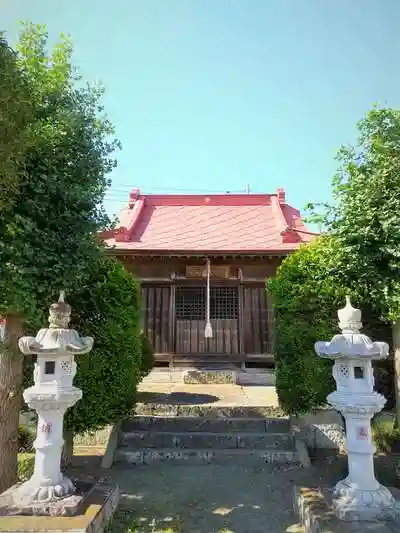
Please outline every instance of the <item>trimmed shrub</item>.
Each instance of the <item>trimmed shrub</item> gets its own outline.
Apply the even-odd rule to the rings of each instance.
[[[152,369],[154,365],[154,353],[152,345],[142,329],[140,334],[141,348],[141,360],[140,375],[141,379],[148,375]]]
[[[340,253],[334,240],[329,237],[324,237],[304,246],[286,258],[278,269],[276,276],[267,282],[267,289],[273,298],[276,318],[276,336],[275,359],[277,392],[281,406],[287,413],[296,415],[305,413],[326,404],[326,397],[335,387],[332,375],[332,360],[319,358],[315,353],[314,342],[322,340],[330,340],[334,334],[339,333],[337,311],[344,306],[346,293],[351,296],[353,305],[361,308],[363,312],[364,332],[372,336],[374,340],[390,340],[390,330],[388,325],[379,321],[379,310],[373,308],[363,295],[356,292],[357,285],[342,278],[336,267],[336,259]],[[390,363],[380,364],[382,374],[385,378],[384,388],[394,390],[390,385]],[[382,384],[377,383],[378,390],[382,390]]]
[[[110,257],[105,257],[93,264],[88,274],[87,284],[78,292],[67,298],[73,313],[71,324],[82,336],[87,335],[94,337],[94,347],[90,353],[76,357],[78,369],[74,382],[83,392],[83,398],[66,413],[65,426],[67,431],[74,434],[80,434],[100,429],[119,420],[131,412],[136,396],[136,387],[141,375],[142,353],[140,334],[141,299],[140,292],[140,285],[118,260]]]
[[[64,437],[63,464],[67,467],[72,457],[74,435],[94,432],[116,422],[131,413],[135,403],[137,387],[142,375],[142,344],[140,334],[141,302],[140,284],[124,267],[120,261],[102,254],[85,273],[86,282],[79,291],[66,296],[72,308],[72,314],[70,327],[76,329],[81,336],[94,336],[94,347],[90,353],[75,357],[77,372],[73,383],[83,391],[83,398],[67,411],[64,420]],[[33,382],[33,368],[34,358],[24,358],[24,387],[31,386]]]
[[[91,264],[91,269],[86,272],[86,282],[77,293],[67,295],[66,299],[72,308],[72,314],[70,327],[76,329],[81,336],[94,336],[94,347],[90,353],[74,358],[77,364],[77,372],[73,383],[83,391],[83,398],[67,411],[65,417],[65,426],[66,434],[72,435],[95,431],[115,422],[129,413],[135,403],[137,385],[141,378],[142,358],[142,350],[140,334],[141,300],[139,283],[124,267],[119,261],[108,256],[103,256]],[[24,388],[33,385],[33,366],[35,359],[26,357],[24,361]]]

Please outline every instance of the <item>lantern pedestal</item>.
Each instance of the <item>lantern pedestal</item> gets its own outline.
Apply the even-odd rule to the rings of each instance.
[[[71,480],[64,476],[60,469],[62,449],[64,444],[63,435],[63,420],[66,410],[77,402],[82,396],[82,392],[76,388],[51,392],[35,385],[24,392],[24,398],[29,407],[38,413],[37,435],[34,445],[36,451],[34,473],[31,479],[21,485],[15,497],[16,501],[19,500],[19,505],[39,504],[67,497],[75,494],[75,487]]]
[[[345,479],[338,482],[333,491],[332,499],[333,507],[338,518],[348,521],[360,520],[361,521],[382,518],[394,509],[395,501],[390,490],[382,485],[376,480],[374,470],[374,454],[376,450],[372,442],[371,429],[371,420],[375,413],[380,412],[386,401],[383,396],[375,392],[364,396],[359,405],[345,396],[336,391],[328,396],[328,402],[335,409],[342,413],[346,421],[346,446],[348,457],[348,475]]]

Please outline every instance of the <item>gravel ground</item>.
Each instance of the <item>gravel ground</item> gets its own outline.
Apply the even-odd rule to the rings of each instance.
[[[309,469],[303,469],[289,465],[262,465],[255,463],[223,465],[186,465],[164,462],[141,466],[115,466],[109,470],[100,469],[101,457],[91,454],[76,456],[68,475],[84,478],[111,478],[119,484],[122,494],[120,506],[107,533],[302,533],[292,509],[293,484],[311,487],[332,486],[347,474],[347,458],[342,455],[328,455],[320,452],[312,458],[313,464]],[[393,460],[390,456],[379,455],[375,459],[375,469],[378,480],[388,486],[400,486],[396,478]]]
[[[292,509],[293,485],[300,484],[309,486],[326,482],[326,475],[323,480],[319,474],[321,468],[313,467],[307,470],[292,466],[262,465],[237,465],[221,466],[215,465],[199,466],[179,465],[167,463],[148,466],[129,468],[114,468],[112,476],[120,485],[122,496],[121,505],[113,523],[109,529],[109,533],[233,533],[297,533],[302,531],[297,525],[297,521]]]

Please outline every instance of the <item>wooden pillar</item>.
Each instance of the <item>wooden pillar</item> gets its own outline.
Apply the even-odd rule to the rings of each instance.
[[[175,276],[171,274],[172,281],[170,287],[169,315],[169,340],[170,362],[170,366],[173,366],[174,362],[174,357],[176,349],[175,333],[176,329],[175,325],[176,321],[175,302],[176,304],[176,285]]]
[[[239,315],[239,349],[241,360],[241,364],[243,369],[245,366],[246,357],[245,348],[245,338],[244,317],[245,307],[244,288],[242,271],[243,270],[239,269],[239,281],[240,279],[239,288],[239,303],[238,307]]]
[[[394,374],[395,396],[396,421],[398,428],[400,425],[400,320],[398,320],[393,323],[392,328],[392,335],[394,355]]]
[[[268,350],[271,354],[275,356],[275,347],[276,331],[275,316],[272,297],[266,289],[267,307],[267,313],[268,335]]]

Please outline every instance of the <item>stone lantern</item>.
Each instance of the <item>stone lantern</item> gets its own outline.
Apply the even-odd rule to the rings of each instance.
[[[15,505],[39,507],[67,498],[75,493],[75,488],[71,480],[63,475],[60,468],[63,443],[63,420],[66,410],[82,398],[82,391],[72,385],[76,370],[74,356],[87,353],[92,349],[93,341],[91,337],[81,338],[76,331],[68,328],[71,311],[70,306],[64,302],[64,295],[62,291],[58,302],[50,306],[49,327],[40,330],[35,337],[22,337],[19,341],[19,348],[23,354],[35,354],[37,358],[34,369],[34,385],[24,391],[24,398],[29,407],[35,410],[38,416],[37,435],[34,444],[36,451],[34,472],[31,479],[19,486],[13,497]]]
[[[387,400],[380,394],[374,391],[374,381],[372,361],[387,358],[389,351],[389,345],[383,342],[372,342],[370,338],[360,333],[361,324],[361,311],[352,307],[349,297],[346,297],[346,306],[338,311],[339,325],[342,333],[334,336],[330,342],[315,342],[316,353],[321,357],[334,359],[333,374],[337,389],[328,396],[328,403],[343,414],[346,422],[346,443],[348,458],[348,476],[337,484],[333,493],[333,506],[338,517],[344,520],[372,520],[383,518],[394,510],[395,501],[390,491],[375,479],[373,456],[376,450],[372,442],[371,429],[371,420],[375,413],[381,412]]]

